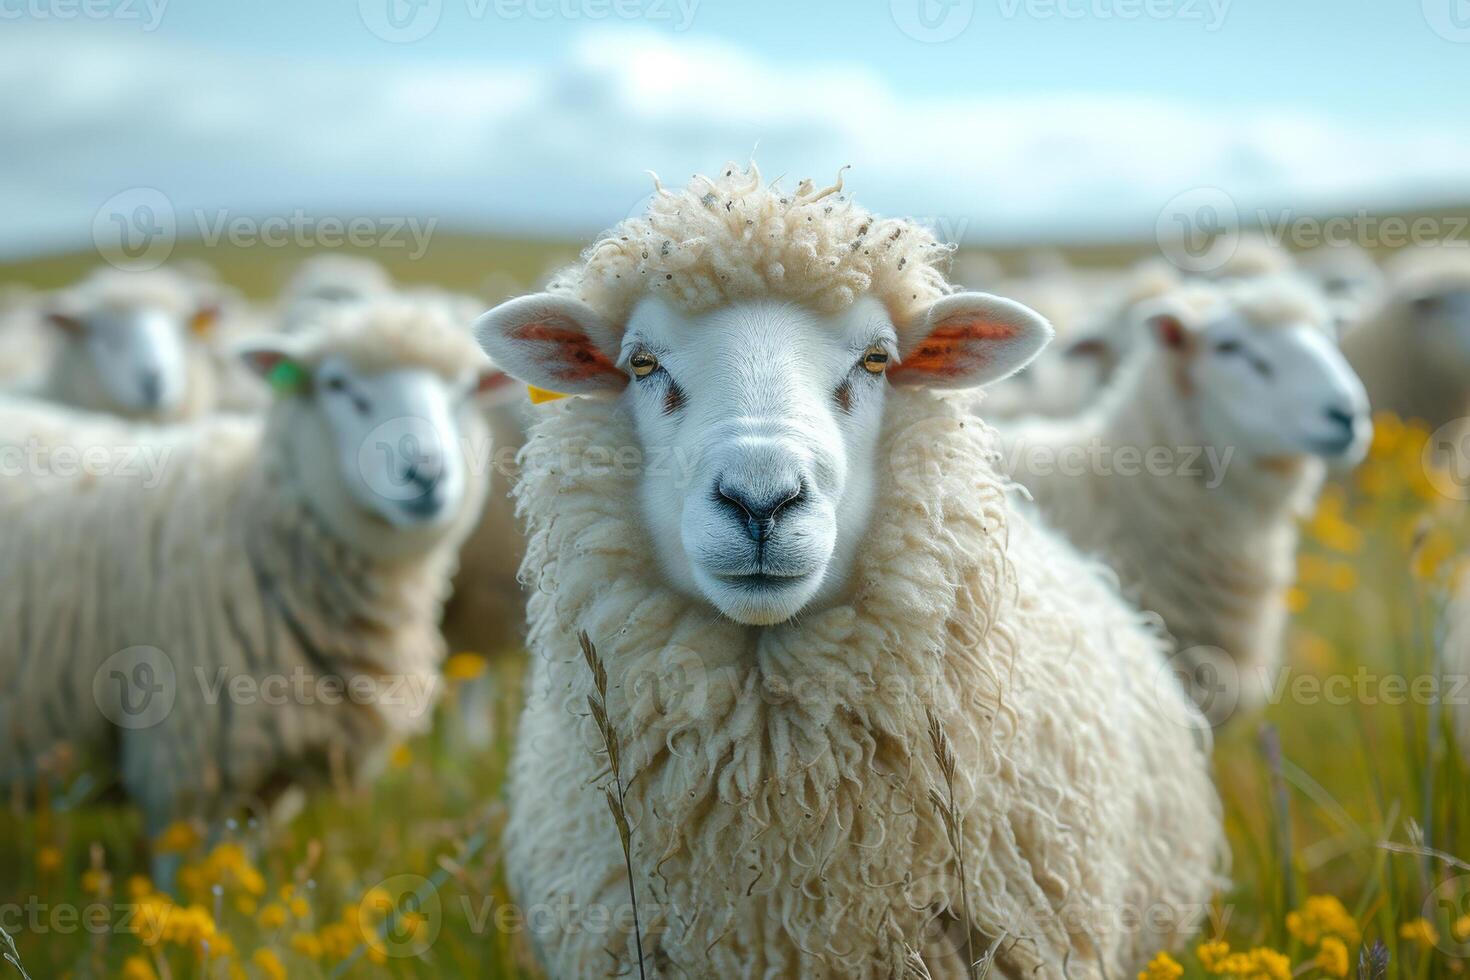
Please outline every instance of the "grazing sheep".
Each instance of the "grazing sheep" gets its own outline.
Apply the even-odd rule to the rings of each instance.
[[[480,416],[464,407],[470,390],[508,381],[489,367],[466,331],[433,307],[385,304],[339,311],[300,336],[257,341],[243,356],[277,391],[275,403],[265,417],[221,416],[174,428],[148,428],[37,403],[5,405],[7,447],[39,444],[115,452],[104,471],[62,472],[58,464],[0,480],[0,667],[8,681],[0,710],[0,785],[31,783],[48,752],[62,744],[94,756],[141,808],[150,835],[183,817],[214,821],[243,805],[268,805],[286,788],[332,772],[361,778],[394,741],[427,725],[443,649],[437,625],[459,543],[475,521],[483,488],[462,456],[461,431],[473,435]],[[140,722],[132,712],[151,690],[171,707]],[[158,464],[150,469],[122,450],[148,450]]]
[[[505,865],[521,907],[566,911],[531,918],[538,952],[551,976],[629,975],[642,948],[650,976],[899,976],[907,949],[918,950],[932,976],[963,977],[965,958],[994,951],[994,977],[1131,975],[1155,948],[1180,941],[1215,888],[1224,843],[1202,720],[1164,669],[1163,644],[1092,563],[1018,515],[992,462],[991,432],[948,393],[1007,375],[1031,358],[1050,330],[1024,306],[980,293],[953,293],[938,269],[949,251],[915,223],[871,217],[834,187],[783,190],[731,165],[721,176],[655,195],[646,215],[625,220],[543,293],[509,301],[483,316],[476,330],[495,362],[527,383],[580,396],[538,406],[516,495],[529,532],[525,566],[533,666],[511,774]],[[597,687],[575,637],[585,628],[606,669],[605,717],[619,744],[614,759],[593,755],[601,740],[587,700]],[[631,883],[601,781],[626,815]],[[932,792],[957,816],[953,850]],[[1151,925],[1120,927],[1128,910],[1153,909]],[[633,936],[628,888],[636,888],[642,936]]]
[[[164,268],[144,273],[100,268],[81,282],[50,297],[44,314],[60,338],[45,377],[25,393],[74,407],[143,421],[164,422],[195,418],[216,408],[218,356],[201,337],[212,329],[219,315],[218,300],[196,280]]]
[[[1321,290],[1331,311],[1338,336],[1342,335],[1380,300],[1384,286],[1384,277],[1381,269],[1367,250],[1352,244],[1323,245],[1302,255],[1299,260],[1301,273]]]
[[[1357,462],[1371,437],[1368,403],[1361,384],[1330,339],[1330,317],[1316,295],[1293,280],[1265,280],[1187,285],[1139,311],[1146,340],[1093,409],[1071,419],[1024,421],[1002,429],[1007,467],[1031,493],[1044,516],[1080,549],[1106,560],[1142,608],[1159,613],[1187,660],[1202,672],[1200,694],[1214,699],[1201,705],[1217,724],[1236,706],[1203,672],[1222,671],[1239,679],[1241,701],[1258,703],[1273,680],[1269,675],[1279,660],[1287,589],[1294,577],[1298,518],[1308,512],[1325,475],[1326,460]]]
[[[279,317],[283,330],[289,333],[310,322],[323,310],[342,304],[388,298],[395,293],[395,285],[389,273],[378,263],[370,259],[346,255],[327,253],[307,259],[301,263],[283,290],[279,302]]]
[[[1375,410],[1388,410],[1405,419],[1418,419],[1434,429],[1470,415],[1470,248],[1447,246],[1416,249],[1395,257],[1388,267],[1389,288],[1378,306],[1344,334],[1342,348],[1363,380]]]

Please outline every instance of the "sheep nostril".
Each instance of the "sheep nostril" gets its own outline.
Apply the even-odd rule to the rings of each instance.
[[[799,485],[773,494],[759,496],[721,483],[716,486],[716,500],[725,505],[736,519],[741,521],[750,537],[758,543],[764,543],[772,534],[777,515],[785,508],[801,499],[803,495],[803,487]]]
[[[157,404],[161,396],[162,384],[159,372],[152,370],[145,370],[140,377],[140,386],[145,403],[150,405]]]
[[[1354,428],[1356,418],[1355,414],[1336,407],[1326,409],[1326,414],[1327,418],[1349,432]]]

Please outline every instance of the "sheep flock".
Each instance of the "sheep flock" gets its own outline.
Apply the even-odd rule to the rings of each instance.
[[[1342,516],[1380,483],[1383,454],[1413,461],[1422,508],[1394,514],[1403,567],[1423,601],[1412,623],[1449,698],[1431,708],[1432,759],[1469,759],[1470,595],[1470,575],[1454,576],[1464,545],[1434,523],[1462,527],[1470,466],[1470,251],[1451,241],[1380,256],[1358,248],[1294,250],[1245,234],[1206,272],[1143,253],[1126,267],[1079,267],[1052,251],[1004,261],[943,242],[920,222],[871,214],[836,180],[769,181],[752,162],[665,188],[540,284],[485,298],[394,276],[371,258],[324,253],[302,262],[271,297],[246,296],[201,263],[98,269],[62,287],[5,286],[0,299],[0,779],[15,820],[115,805],[145,878],[134,896],[203,923],[211,913],[182,839],[222,868],[247,833],[262,848],[323,797],[368,793],[427,739],[450,746],[451,769],[503,758],[496,794],[442,818],[487,820],[387,913],[310,928],[291,908],[331,863],[314,841],[277,902],[231,864],[252,918],[280,904],[294,956],[318,963],[341,935],[340,962],[373,964],[447,876],[529,910],[517,967],[555,977],[1168,977],[1191,948],[1208,975],[1284,977],[1270,953],[1218,950],[1242,856],[1228,842],[1232,800],[1220,778],[1259,737],[1274,800],[1327,793],[1282,756],[1271,721],[1307,648],[1295,623],[1308,585],[1349,576],[1313,542],[1360,550],[1362,531]],[[1401,611],[1366,597],[1360,629],[1386,644]],[[1433,846],[1434,821],[1414,821],[1407,848],[1425,862],[1465,860]],[[117,859],[97,843],[85,859],[97,874]],[[157,976],[166,959],[143,957],[127,976]],[[396,830],[361,812],[383,842]]]

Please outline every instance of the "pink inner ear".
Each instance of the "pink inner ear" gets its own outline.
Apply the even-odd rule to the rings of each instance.
[[[614,375],[621,379],[627,378],[606,355],[602,353],[584,333],[569,321],[560,317],[553,316],[520,325],[509,333],[510,338],[516,341],[549,345],[550,350],[546,359],[554,365],[553,374],[561,380],[576,382],[606,375]]]
[[[957,314],[943,320],[926,339],[898,365],[894,372],[915,372],[938,377],[958,377],[966,374],[986,361],[986,343],[1003,342],[1014,338],[1018,332],[1018,327],[977,315]]]
[[[513,378],[506,374],[497,370],[485,370],[478,376],[475,393],[482,394],[498,390],[517,383]]]

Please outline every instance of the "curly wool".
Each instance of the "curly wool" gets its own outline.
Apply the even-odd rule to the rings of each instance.
[[[337,775],[358,779],[371,774],[396,741],[429,725],[444,647],[437,627],[459,544],[475,514],[474,507],[427,552],[388,560],[374,557],[333,533],[313,507],[287,447],[301,427],[302,399],[282,398],[266,418],[211,418],[183,428],[144,428],[46,406],[7,405],[5,440],[18,446],[32,435],[44,445],[146,447],[164,453],[161,476],[122,462],[103,476],[46,474],[0,480],[0,667],[9,679],[0,711],[0,784],[32,782],[52,750],[64,744],[116,774],[154,832],[182,817],[216,819],[243,805],[269,804],[287,788]],[[149,728],[115,728],[121,693],[96,679],[107,657],[140,644],[160,649],[173,666],[175,702],[165,718]],[[426,353],[432,337],[452,350],[462,331],[441,332],[422,322],[418,340],[407,341],[402,318],[390,315],[377,330],[369,319],[357,335],[311,344],[315,357],[333,350]],[[257,695],[238,700],[226,685],[243,679]]]
[[[531,676],[511,776],[505,863],[522,908],[554,911],[531,919],[542,958],[552,976],[627,975],[635,970],[623,853],[599,785],[609,780],[587,701],[593,685],[575,636],[587,629],[608,668],[607,713],[619,737],[646,960],[661,975],[803,977],[900,975],[907,946],[920,950],[934,976],[964,976],[956,919],[968,911],[976,955],[995,949],[994,976],[1124,976],[1190,931],[1217,886],[1225,848],[1202,720],[1163,665],[1164,643],[1116,595],[1102,571],[1052,536],[1018,518],[992,463],[991,432],[953,400],[927,391],[891,390],[880,457],[889,462],[848,600],[776,627],[744,628],[652,577],[633,476],[607,462],[603,447],[637,445],[629,418],[596,399],[571,399],[543,407],[523,458],[558,461],[528,470],[516,492],[527,527]],[[940,788],[926,712],[933,711],[954,744],[967,902],[962,905],[955,860],[929,792]],[[1123,923],[1144,908],[1177,917],[1157,931]]]
[[[1127,594],[1142,608],[1158,614],[1178,644],[1184,663],[1239,678],[1240,702],[1225,698],[1206,706],[1213,723],[1221,723],[1238,707],[1252,707],[1264,699],[1279,661],[1287,616],[1286,591],[1294,580],[1299,520],[1309,514],[1325,476],[1325,464],[1314,458],[1236,463],[1225,468],[1222,483],[1211,486],[1212,466],[1224,466],[1225,459],[1194,456],[1193,474],[1144,466],[1127,475],[1110,468],[1077,472],[1057,464],[1076,449],[1114,454],[1133,448],[1140,457],[1156,447],[1193,455],[1190,447],[1211,448],[1164,355],[1152,348],[1135,353],[1094,408],[1070,419],[1036,420],[1001,427],[1006,459],[1013,476],[1027,488],[1044,518],[1083,552],[1098,556],[1116,571]],[[1312,293],[1289,279],[1217,285],[1193,283],[1169,294],[1170,301],[1203,317],[1225,305],[1260,327],[1328,322],[1328,312]],[[1171,462],[1184,466],[1189,460],[1181,456]]]
[[[833,185],[820,189],[808,178],[790,192],[764,182],[754,163],[744,170],[730,163],[714,178],[696,174],[686,188],[671,191],[658,185],[645,213],[623,221],[585,251],[580,263],[555,275],[548,289],[572,294],[614,324],[622,324],[638,299],[657,295],[685,313],[701,313],[735,300],[772,297],[789,300],[823,313],[841,312],[863,294],[881,299],[900,331],[929,303],[952,291],[942,272],[954,248],[938,242],[930,231],[907,219],[875,217],[843,195],[841,174]]]

